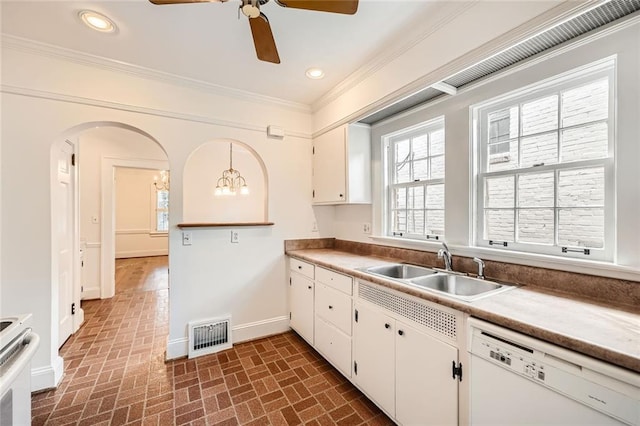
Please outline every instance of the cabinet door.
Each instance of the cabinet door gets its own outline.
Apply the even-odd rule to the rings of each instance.
[[[452,361],[458,362],[458,349],[419,331],[398,321],[396,325],[396,418],[401,425],[458,425],[458,379],[452,379]]]
[[[364,304],[356,304],[357,318],[353,326],[354,366],[353,377],[362,390],[392,417],[395,415],[395,356],[394,337],[395,324],[394,320],[380,312],[373,309]]]
[[[322,135],[314,140],[313,171],[313,177],[314,203],[326,203],[345,202],[346,198],[346,149],[345,126],[341,126]]]
[[[314,316],[314,281],[296,273],[291,273],[290,284],[290,327],[297,331],[303,338],[313,345],[314,340],[313,332],[314,328],[313,324]]]

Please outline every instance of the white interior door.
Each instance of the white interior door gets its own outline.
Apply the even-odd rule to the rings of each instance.
[[[57,239],[58,275],[59,317],[58,347],[62,346],[73,332],[72,308],[73,298],[73,288],[74,232],[73,225],[74,203],[73,173],[72,166],[73,145],[66,141],[61,144],[58,154],[57,167],[56,195],[53,199],[53,208],[57,210],[55,227],[56,231],[55,238]]]

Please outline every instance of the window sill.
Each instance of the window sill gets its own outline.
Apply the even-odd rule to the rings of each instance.
[[[482,247],[473,247],[447,244],[453,255],[469,257],[478,257],[487,260],[572,272],[634,281],[640,281],[640,269],[606,262],[592,261],[570,258],[562,258],[554,256],[521,252],[507,251]],[[434,252],[442,248],[442,241],[437,242],[405,239],[382,236],[370,236],[369,238],[376,243],[395,247],[430,251]]]

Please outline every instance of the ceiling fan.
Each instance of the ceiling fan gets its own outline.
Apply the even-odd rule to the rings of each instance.
[[[260,7],[267,3],[270,0],[240,0],[241,2],[239,9],[248,18],[258,59],[264,61],[279,64],[280,60],[269,22],[265,14],[260,11]],[[274,0],[279,6],[297,9],[301,9],[346,14],[355,14],[358,7],[358,0]],[[228,0],[150,0],[151,3],[158,5],[193,3],[220,2],[225,2]]]

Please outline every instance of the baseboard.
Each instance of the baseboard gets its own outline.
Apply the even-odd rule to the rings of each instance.
[[[83,300],[100,299],[100,286],[96,287],[84,288],[82,292],[82,296],[81,299]]]
[[[234,344],[257,339],[277,334],[283,333],[289,330],[289,320],[288,316],[281,316],[255,322],[232,326],[232,340]],[[188,337],[170,340],[167,345],[166,357],[169,360],[188,356]]]
[[[158,249],[154,250],[142,250],[128,251],[116,252],[115,256],[117,259],[124,258],[148,257],[157,256],[161,256],[168,255],[168,249]]]
[[[49,389],[57,388],[63,375],[64,369],[64,363],[63,358],[58,356],[56,359],[54,364],[50,366],[35,368],[31,369],[31,391],[34,392]]]

